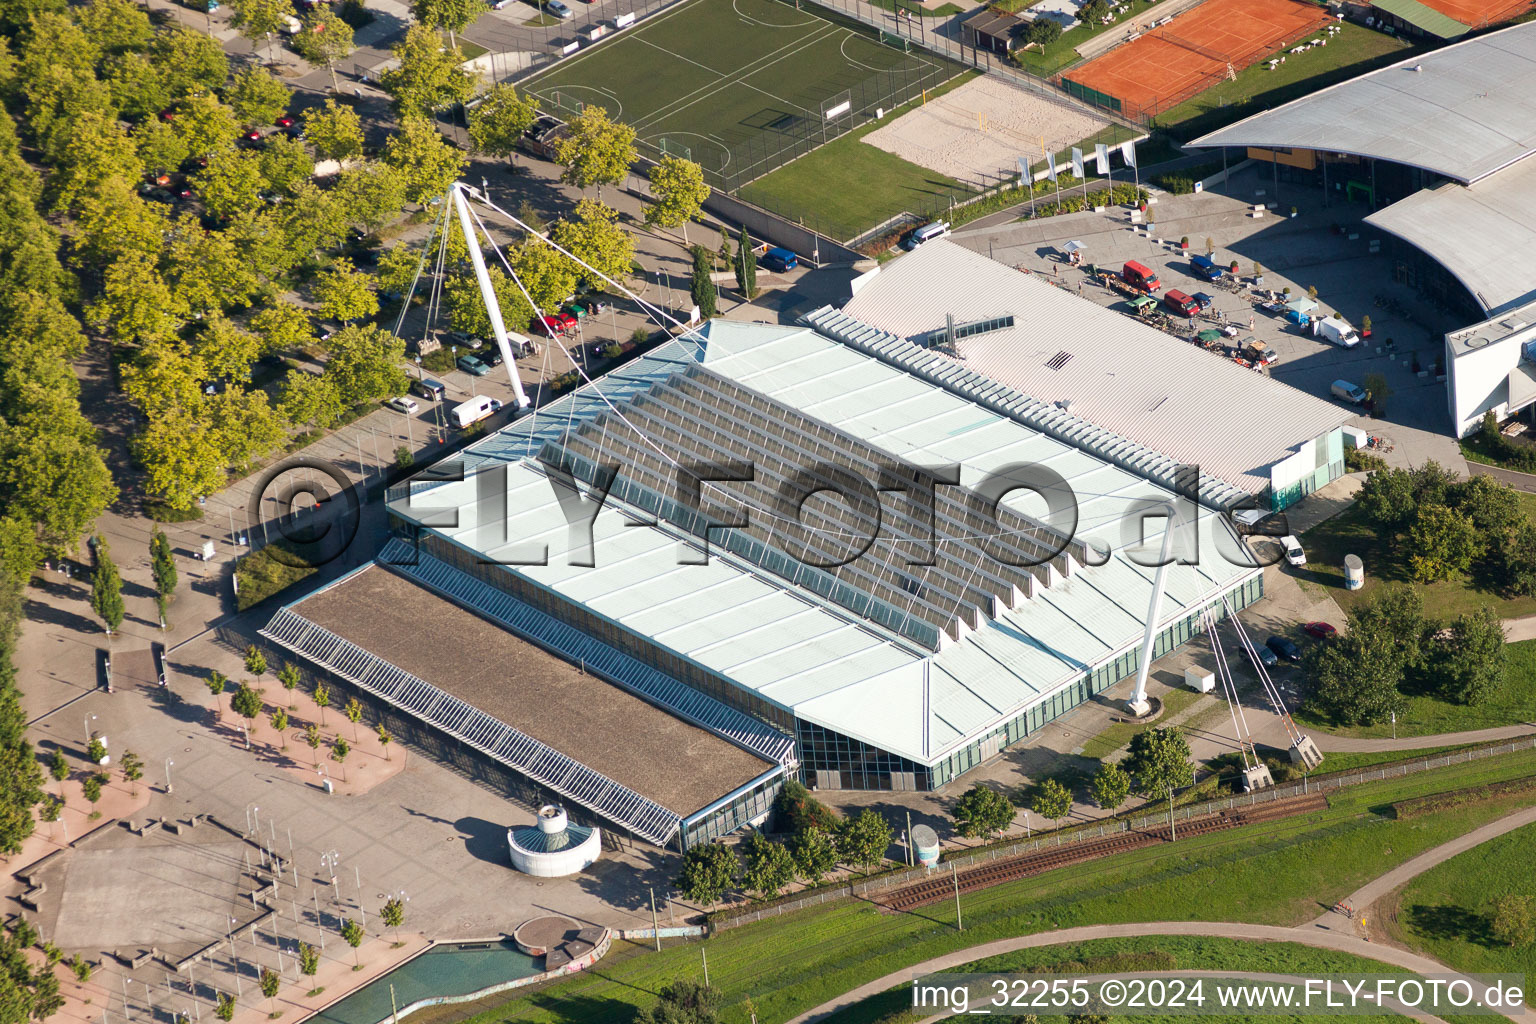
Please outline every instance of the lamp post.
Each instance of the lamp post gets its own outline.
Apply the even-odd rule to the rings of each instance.
[[[97,720],[96,714],[89,714],[84,717],[85,744],[88,748],[92,737],[92,729],[90,723]]]
[[[171,794],[173,791],[171,769],[175,762],[168,757],[165,762],[166,783],[165,790],[166,794]]]

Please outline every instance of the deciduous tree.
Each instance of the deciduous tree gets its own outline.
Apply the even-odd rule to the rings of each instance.
[[[957,800],[953,814],[958,833],[969,838],[988,838],[1008,828],[1014,818],[1015,810],[1013,803],[1006,795],[993,788],[977,783]]]
[[[232,109],[209,95],[190,96],[179,104],[172,126],[185,142],[190,153],[211,159],[214,154],[232,148],[241,128]]]
[[[217,218],[230,218],[240,213],[252,210],[261,205],[260,193],[265,183],[262,172],[260,155],[254,152],[225,149],[209,158],[208,166],[197,173],[194,179],[195,188],[207,212]]]
[[[462,151],[449,144],[425,117],[403,115],[399,131],[388,140],[383,155],[383,161],[401,172],[406,181],[406,196],[409,201],[424,205],[433,198],[443,196],[468,162]]]
[[[227,0],[233,12],[232,23],[254,45],[266,39],[268,45],[268,62],[273,60],[273,37],[284,25],[287,19],[293,16],[293,7],[289,0]]]
[[[450,276],[444,289],[450,325],[455,329],[477,337],[486,337],[493,333],[478,281],[469,275],[456,274]],[[509,330],[519,330],[533,321],[533,310],[515,284],[497,267],[489,267],[487,271],[500,307],[503,323]]]
[[[680,892],[688,899],[703,906],[714,904],[734,885],[739,864],[733,851],[718,841],[692,846],[684,856],[682,865],[675,882]]]
[[[566,167],[561,180],[582,189],[595,188],[600,200],[603,185],[620,185],[638,156],[634,146],[635,132],[631,126],[610,119],[605,108],[589,105],[568,122],[569,134],[556,143],[556,160]]]
[[[799,875],[812,885],[819,885],[823,878],[837,867],[838,859],[836,839],[832,834],[822,828],[813,826],[797,832],[791,841],[790,848]]]
[[[333,92],[340,92],[334,65],[351,53],[354,47],[353,28],[325,4],[319,4],[303,18],[301,30],[293,38],[293,46],[302,58],[313,65],[326,67],[332,78]]]
[[[1102,764],[1090,784],[1090,793],[1097,804],[1105,810],[1114,811],[1123,803],[1129,794],[1131,786],[1131,778],[1118,764],[1107,762]]]
[[[733,267],[738,288],[749,300],[755,298],[758,293],[756,282],[756,258],[744,224],[741,229],[737,252],[733,261]]]
[[[197,92],[208,93],[223,87],[229,76],[229,63],[219,39],[177,24],[156,33],[150,52],[152,58],[164,77],[173,97],[184,97]]]
[[[456,35],[489,9],[485,0],[411,0],[411,14],[416,21],[424,25],[449,31],[450,39],[456,47]]]
[[[701,166],[693,161],[665,155],[650,172],[650,182],[655,201],[643,210],[646,225],[666,227],[682,227],[684,240],[687,245],[687,223],[699,213],[711,190],[705,182]]]
[[[1070,813],[1072,802],[1071,794],[1061,783],[1054,779],[1045,779],[1036,786],[1031,796],[1030,809],[1043,818],[1054,821],[1059,821]]]
[[[324,374],[334,380],[343,402],[348,406],[377,401],[404,393],[409,388],[409,380],[403,369],[404,341],[391,333],[376,326],[349,326],[336,333],[329,341],[330,355]]]
[[[466,102],[472,95],[478,76],[463,69],[464,55],[456,46],[444,47],[437,33],[424,25],[415,24],[408,29],[404,40],[392,49],[398,64],[383,73],[380,79],[381,87],[391,95],[396,112],[401,118],[424,117],[450,104]]]
[[[1522,893],[1509,892],[1498,896],[1495,900],[1490,925],[1490,931],[1494,939],[1511,947],[1524,947],[1536,942],[1536,915],[1533,911],[1533,897]]]
[[[296,368],[288,371],[285,377],[279,409],[294,424],[313,427],[324,430],[334,426],[344,414],[347,407],[338,390],[334,379]]]
[[[631,274],[634,258],[634,240],[630,233],[617,223],[618,212],[596,200],[583,199],[578,202],[573,218],[560,221],[551,232],[554,241],[591,269],[576,266],[578,275],[591,289],[598,290],[623,284]]]
[[[1129,746],[1128,755],[1122,763],[1125,771],[1133,778],[1135,791],[1152,800],[1165,795],[1168,791],[1190,785],[1194,779],[1188,743],[1178,728],[1149,728],[1135,734]]]
[[[1490,608],[1486,606],[1459,616],[1436,644],[1436,658],[1431,662],[1438,676],[1441,691],[1448,700],[1465,705],[1476,706],[1486,703],[1503,682],[1507,664],[1505,640],[1501,618]]]
[[[1471,519],[1443,505],[1428,504],[1419,506],[1410,534],[1411,553],[1409,557],[1415,581],[1429,583],[1463,576],[1482,551],[1482,540]]]
[[[348,169],[339,176],[333,191],[348,221],[368,232],[376,232],[400,213],[407,202],[407,181],[403,173],[388,164],[372,162]]]
[[[287,86],[264,68],[251,66],[235,74],[224,94],[226,101],[241,120],[253,125],[272,125],[287,109],[291,94]],[[247,2],[262,2],[262,0],[247,0]],[[291,12],[291,5],[282,4],[287,7]]]
[[[543,239],[529,238],[511,254],[511,266],[539,312],[548,313],[557,310],[562,302],[574,293],[579,275],[577,266],[569,259],[552,248]]]
[[[722,998],[718,990],[693,980],[679,978],[661,989],[657,1004],[638,1011],[634,1019],[635,1024],[718,1024]]]
[[[890,825],[879,813],[866,807],[858,816],[848,821],[843,827],[839,836],[839,854],[844,861],[863,865],[867,874],[871,866],[882,862],[892,841],[893,835]]]
[[[510,83],[498,83],[482,96],[479,104],[468,113],[468,134],[475,152],[500,157],[512,157],[523,134],[537,122],[539,106],[537,99],[525,94],[519,94]]]
[[[357,271],[350,260],[339,256],[331,266],[317,276],[313,289],[313,296],[322,315],[347,323],[378,313],[379,306],[374,290],[374,280],[370,275]]]
[[[795,861],[787,848],[781,844],[770,840],[760,832],[753,832],[746,842],[743,873],[743,884],[747,890],[757,892],[762,899],[769,900],[776,898],[784,888],[793,882],[795,877]]]
[[[351,107],[339,104],[333,99],[327,99],[322,107],[309,109],[305,113],[305,130],[307,139],[321,157],[333,160],[344,160],[361,155],[364,143],[360,118]]]

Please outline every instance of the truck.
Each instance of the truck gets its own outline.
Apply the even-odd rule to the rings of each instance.
[[[1132,260],[1125,263],[1123,267],[1121,277],[1124,282],[1143,292],[1153,292],[1161,288],[1161,283],[1154,271],[1139,262]]]
[[[502,402],[484,395],[474,397],[453,407],[450,413],[451,421],[460,429],[464,429],[477,422],[490,416],[502,407]]]
[[[1352,348],[1360,344],[1359,335],[1349,323],[1336,314],[1312,320],[1312,330],[1315,337],[1321,338],[1339,347]]]

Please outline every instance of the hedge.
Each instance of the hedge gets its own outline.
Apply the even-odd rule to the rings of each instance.
[[[1510,794],[1536,789],[1536,775],[1424,796],[1396,802],[1392,806],[1395,819],[1406,819],[1481,802]]]

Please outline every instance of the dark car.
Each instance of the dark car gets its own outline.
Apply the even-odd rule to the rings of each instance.
[[[1201,311],[1210,310],[1214,305],[1214,297],[1208,293],[1201,292],[1197,292],[1191,297],[1200,305]]]
[[[1254,648],[1253,655],[1257,662],[1267,668],[1272,668],[1278,665],[1279,659],[1275,652],[1266,646]]]
[[[479,359],[472,355],[459,356],[456,362],[457,367],[461,370],[474,376],[485,376],[489,371],[489,367]]]
[[[1292,662],[1300,662],[1303,653],[1295,642],[1284,636],[1275,635],[1268,638],[1266,642],[1266,647],[1280,658]]]
[[[441,383],[433,379],[419,379],[411,384],[411,392],[432,401],[441,401],[445,395],[445,388]]]
[[[486,367],[493,367],[502,365],[504,361],[499,347],[496,343],[492,342],[483,353],[477,353],[477,357]]]
[[[1338,633],[1337,629],[1329,623],[1321,621],[1307,622],[1301,627],[1308,636],[1321,640],[1330,639]]]
[[[307,133],[304,126],[300,124],[292,124],[284,128],[284,134],[289,138],[298,141],[304,141],[307,137]]]

